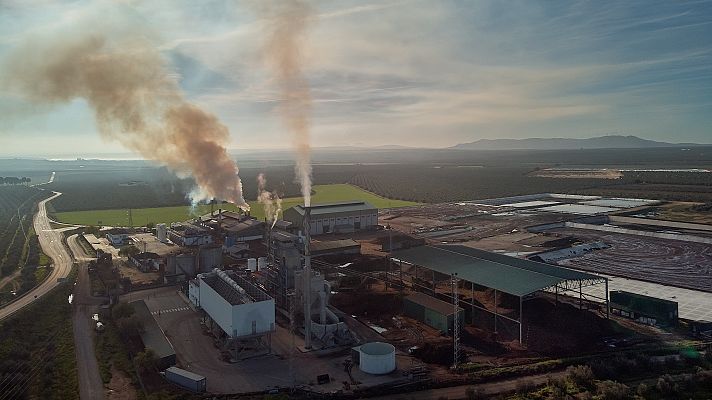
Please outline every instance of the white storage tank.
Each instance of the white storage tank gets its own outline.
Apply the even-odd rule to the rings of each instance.
[[[156,225],[156,234],[158,241],[165,243],[167,240],[167,228],[166,224],[162,223],[160,223]]]
[[[395,370],[396,366],[395,359],[395,347],[391,344],[380,342],[370,342],[359,347],[359,367],[361,371],[369,374],[380,375],[387,374]]]
[[[259,257],[257,260],[257,269],[259,270],[263,270],[267,265],[267,258],[265,257]]]
[[[255,272],[257,268],[257,259],[253,258],[249,258],[248,261],[247,266],[250,272]]]

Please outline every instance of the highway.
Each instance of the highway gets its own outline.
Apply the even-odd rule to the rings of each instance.
[[[60,196],[60,192],[54,192],[53,196],[38,203],[38,212],[34,215],[33,224],[36,233],[38,234],[39,242],[43,252],[53,260],[53,268],[49,277],[39,285],[12,303],[0,309],[0,320],[6,319],[5,318],[32,303],[46,294],[59,284],[57,279],[65,278],[70,274],[73,262],[65,246],[62,241],[63,235],[61,231],[53,230],[50,224],[50,220],[47,215],[46,207],[46,203]]]

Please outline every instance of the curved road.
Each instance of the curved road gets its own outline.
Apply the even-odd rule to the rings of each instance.
[[[53,230],[50,224],[50,220],[47,215],[46,203],[60,196],[60,192],[54,192],[53,196],[38,203],[38,211],[35,215],[33,221],[33,225],[43,252],[53,260],[53,268],[49,277],[39,285],[15,301],[0,310],[0,320],[2,320],[40,298],[46,294],[59,284],[58,279],[67,277],[71,271],[73,263],[71,257],[62,241],[63,235],[61,231]]]

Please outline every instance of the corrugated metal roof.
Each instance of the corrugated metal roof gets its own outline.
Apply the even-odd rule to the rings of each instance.
[[[366,201],[353,201],[349,202],[342,202],[311,205],[311,216],[316,216],[322,214],[327,214],[343,212],[362,211],[370,211],[378,209]],[[301,215],[304,215],[304,205],[297,205],[292,208]]]
[[[135,314],[142,324],[143,328],[140,332],[141,339],[145,347],[154,351],[160,360],[166,357],[175,356],[175,351],[169,341],[151,313],[146,303],[142,300],[138,300],[130,303],[135,312]]]
[[[553,286],[559,283],[572,280],[597,280],[604,281],[603,277],[556,266],[507,256],[459,245],[436,245],[416,247],[391,253],[391,257],[448,275],[455,273],[462,279],[487,287],[517,296],[524,296]]]
[[[314,253],[315,252],[329,251],[332,250],[350,248],[356,247],[360,247],[360,244],[352,239],[342,239],[340,240],[313,242],[310,245],[310,251]]]
[[[425,294],[419,292],[415,292],[410,295],[404,299],[423,306],[440,314],[447,316],[454,314],[454,305],[447,302]],[[458,309],[460,312],[464,310],[460,307]]]

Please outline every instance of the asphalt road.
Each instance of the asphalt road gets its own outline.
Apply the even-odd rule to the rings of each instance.
[[[92,400],[96,399],[100,400],[105,398],[104,386],[101,377],[95,352],[93,336],[95,323],[91,320],[91,316],[96,312],[97,305],[101,303],[100,299],[93,298],[90,293],[91,286],[86,262],[92,259],[86,256],[82,248],[77,241],[78,235],[74,234],[67,239],[67,243],[75,258],[79,262],[78,277],[75,287],[73,300],[74,308],[72,318],[75,349],[78,371],[80,394],[80,399]]]
[[[73,262],[67,250],[62,241],[62,232],[53,230],[50,224],[46,209],[46,203],[60,196],[62,194],[55,191],[53,196],[38,203],[38,211],[35,215],[33,221],[35,231],[38,235],[39,241],[43,252],[53,260],[53,268],[51,274],[44,282],[33,289],[14,302],[0,309],[0,320],[2,320],[40,298],[46,294],[59,284],[58,279],[67,277],[71,271]]]

